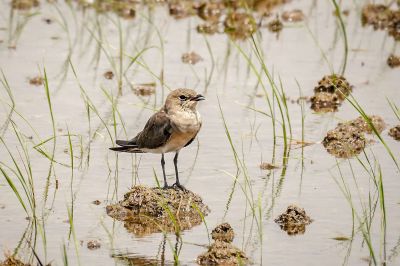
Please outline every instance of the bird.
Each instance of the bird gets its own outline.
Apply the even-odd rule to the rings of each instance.
[[[164,153],[176,152],[173,160],[175,169],[176,181],[171,187],[175,186],[182,190],[186,190],[179,181],[178,166],[178,157],[181,149],[191,144],[199,132],[202,126],[202,121],[201,116],[196,108],[199,101],[205,100],[205,97],[194,90],[185,88],[182,88],[174,90],[169,93],[162,108],[151,116],[142,130],[133,138],[129,140],[116,140],[117,146],[109,149],[116,152],[139,153],[150,153],[161,154],[161,161],[164,183],[163,189],[169,188],[166,178]]]

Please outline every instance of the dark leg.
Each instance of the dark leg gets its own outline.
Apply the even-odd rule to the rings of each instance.
[[[185,188],[180,184],[178,170],[177,164],[178,160],[179,151],[177,151],[175,155],[173,160],[175,169],[176,177],[176,181],[175,185],[179,188],[183,190],[185,190]]]
[[[168,188],[167,180],[166,179],[165,166],[164,153],[162,153],[161,162],[162,169],[163,173],[164,183],[164,187],[163,187],[164,189]]]

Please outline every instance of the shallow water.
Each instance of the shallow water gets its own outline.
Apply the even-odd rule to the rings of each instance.
[[[28,80],[46,69],[57,133],[55,161],[70,165],[67,131],[71,132],[75,165],[72,189],[75,196],[73,217],[79,255],[75,252],[73,235],[70,239],[67,206],[71,205],[71,168],[56,163],[50,182],[46,211],[45,229],[47,246],[43,246],[43,237],[38,233],[36,251],[42,260],[57,265],[63,265],[62,247],[65,242],[69,265],[112,265],[129,265],[129,261],[113,258],[113,254],[130,256],[132,265],[173,264],[175,247],[180,247],[179,262],[183,265],[193,265],[208,243],[207,228],[203,224],[182,233],[182,243],[178,243],[175,234],[155,234],[139,238],[127,233],[121,222],[115,221],[104,213],[106,205],[120,199],[134,183],[156,186],[153,170],[161,178],[160,156],[152,154],[138,155],[116,154],[108,150],[113,144],[99,116],[109,128],[111,137],[115,139],[111,104],[102,89],[118,100],[117,107],[126,127],[127,137],[117,114],[116,131],[118,138],[132,137],[141,129],[152,112],[160,107],[169,88],[189,87],[203,93],[208,99],[200,104],[199,110],[203,118],[203,127],[196,141],[180,153],[179,163],[183,185],[201,196],[212,212],[205,218],[209,232],[221,222],[230,222],[236,234],[234,244],[243,249],[255,264],[308,265],[368,264],[370,253],[359,226],[359,220],[355,220],[353,241],[337,241],[332,239],[339,236],[351,237],[353,224],[351,208],[335,179],[341,184],[337,161],[348,185],[356,212],[362,216],[362,205],[369,206],[368,196],[376,197],[377,193],[371,178],[356,159],[338,160],[328,154],[320,143],[328,130],[334,128],[338,122],[359,117],[357,110],[345,101],[337,113],[314,114],[306,103],[304,140],[317,143],[303,149],[292,147],[286,168],[269,171],[260,170],[259,165],[263,162],[282,164],[283,141],[281,127],[277,124],[277,143],[274,149],[271,119],[246,107],[269,111],[265,98],[255,96],[263,93],[255,75],[237,48],[225,35],[203,36],[194,31],[200,20],[195,17],[179,20],[171,19],[162,6],[149,13],[144,8],[134,20],[126,21],[113,16],[96,15],[90,9],[84,12],[69,8],[63,1],[55,4],[42,3],[38,14],[28,21],[14,49],[8,49],[10,5],[3,0],[0,4],[0,66],[11,87],[18,112],[37,130],[38,138],[24,120],[13,112],[12,119],[24,136],[33,136],[33,143],[27,139],[39,215],[42,211],[43,197],[50,161],[32,147],[53,136],[50,115],[44,87],[30,85]],[[343,59],[343,40],[330,1],[294,1],[274,10],[276,14],[296,8],[302,9],[308,19],[304,23],[287,24],[278,35],[269,32],[267,28],[261,28],[261,44],[267,66],[278,83],[280,77],[286,95],[294,99],[299,97],[298,81],[304,95],[311,96],[318,80],[331,72],[319,49],[324,51],[337,72]],[[399,70],[387,67],[386,59],[396,48],[395,41],[384,32],[361,27],[360,14],[361,2],[343,3],[342,9],[350,9],[350,16],[344,17],[349,40],[349,55],[345,77],[354,86],[353,95],[368,113],[382,116],[389,126],[399,123],[387,102],[387,98],[400,105]],[[365,150],[370,160],[374,154],[382,168],[387,224],[385,249],[388,264],[397,265],[400,248],[400,194],[399,171],[383,145],[378,141]],[[2,175],[0,183],[0,215],[2,222],[0,233],[0,251],[13,250],[23,236],[29,222],[15,194]],[[140,98],[123,82],[122,95],[118,96],[118,75],[112,80],[105,79],[102,74],[112,68],[106,54],[113,58],[118,70],[119,22],[124,40],[124,68],[129,64],[129,57],[150,46],[139,59],[149,67],[134,64],[127,72],[128,81],[135,83],[157,82],[156,95]],[[313,220],[303,235],[288,236],[273,220],[292,203],[300,205]],[[370,233],[371,244],[378,262],[382,261],[384,252],[381,242],[381,214],[378,202]],[[293,139],[302,140],[301,110],[299,105],[288,103]],[[225,129],[218,102],[221,107],[239,158],[245,165],[246,175],[241,170],[235,186],[236,163]],[[10,123],[2,137],[20,164],[19,152],[23,153]],[[0,125],[8,118],[10,100],[3,87],[0,91],[1,106]],[[193,50],[205,59],[193,66],[181,63],[182,54]],[[79,82],[99,112],[90,111],[90,126]],[[388,136],[386,130],[381,135],[398,159],[400,144]],[[96,17],[100,22],[104,37],[102,50],[91,36],[97,32]],[[238,43],[256,64],[256,58],[249,40]],[[0,149],[0,162],[15,167],[3,144]],[[172,154],[166,156],[170,184],[174,180]],[[86,243],[93,239],[101,240],[101,249],[87,250]],[[28,261],[30,250],[24,240],[24,246],[18,256]],[[69,55],[77,73],[78,81],[67,63]],[[53,142],[45,143],[46,151],[51,154]],[[165,87],[157,78],[163,69]],[[98,49],[102,51],[98,66],[95,59]],[[212,71],[211,81],[207,88],[205,81]],[[359,188],[355,185],[349,162],[350,162]],[[256,205],[254,217],[249,202]],[[43,18],[50,18],[54,23],[46,24]],[[268,92],[271,96],[269,83],[264,79]],[[101,200],[100,206],[91,203],[95,200]],[[212,55],[208,51],[207,42],[211,45]],[[212,73],[213,57],[216,67]],[[159,35],[164,46],[161,50]]]

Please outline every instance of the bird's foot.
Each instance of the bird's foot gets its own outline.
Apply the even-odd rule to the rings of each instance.
[[[161,188],[165,190],[166,189],[168,189],[172,187],[167,185],[169,184],[165,183],[163,187]]]
[[[175,187],[183,191],[187,191],[187,190],[184,186],[179,183],[175,183],[171,186],[174,187]]]

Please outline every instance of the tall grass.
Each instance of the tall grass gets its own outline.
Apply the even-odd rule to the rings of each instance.
[[[348,50],[348,42],[346,28],[342,17],[342,13],[340,8],[336,0],[331,0],[335,8],[335,14],[339,21],[339,24],[343,35],[344,49],[344,56],[341,71],[340,70],[341,75],[344,75],[346,68],[347,64]]]
[[[348,165],[357,195],[355,196],[347,181],[339,162],[336,164],[339,174],[339,178],[334,177],[334,180],[344,195],[351,209],[352,213],[353,225],[356,218],[358,224],[356,233],[353,226],[352,236],[351,239],[354,239],[354,235],[360,232],[363,240],[365,242],[369,252],[371,260],[374,265],[385,264],[387,260],[386,244],[387,230],[387,218],[384,189],[382,168],[373,154],[373,159],[372,161],[364,151],[364,158],[357,157],[357,161],[359,165],[365,172],[372,182],[373,187],[369,189],[367,195],[364,196],[360,187],[351,160],[347,160]],[[376,209],[379,207],[380,212],[379,219],[380,223],[379,227],[380,231],[380,238],[379,245],[380,249],[379,256],[374,248],[374,239],[372,235],[372,231],[374,227],[374,222],[376,214]],[[359,199],[360,211],[356,206],[355,199]]]
[[[2,69],[0,69],[2,76],[0,81],[8,96],[11,102],[10,107],[10,111],[6,117],[6,120],[0,128],[0,136],[3,136],[7,129],[11,120],[12,115],[15,109],[15,101],[13,96],[12,91],[5,75]]]
[[[50,184],[50,180],[52,173],[56,147],[56,135],[55,122],[51,100],[49,85],[49,84],[45,67],[43,70],[44,74],[44,87],[48,105],[51,121],[53,137],[53,141],[52,150],[49,168],[46,180],[46,183],[44,193],[44,203],[43,207],[45,207],[48,197],[49,188]],[[43,215],[44,213],[44,208],[43,210]]]

